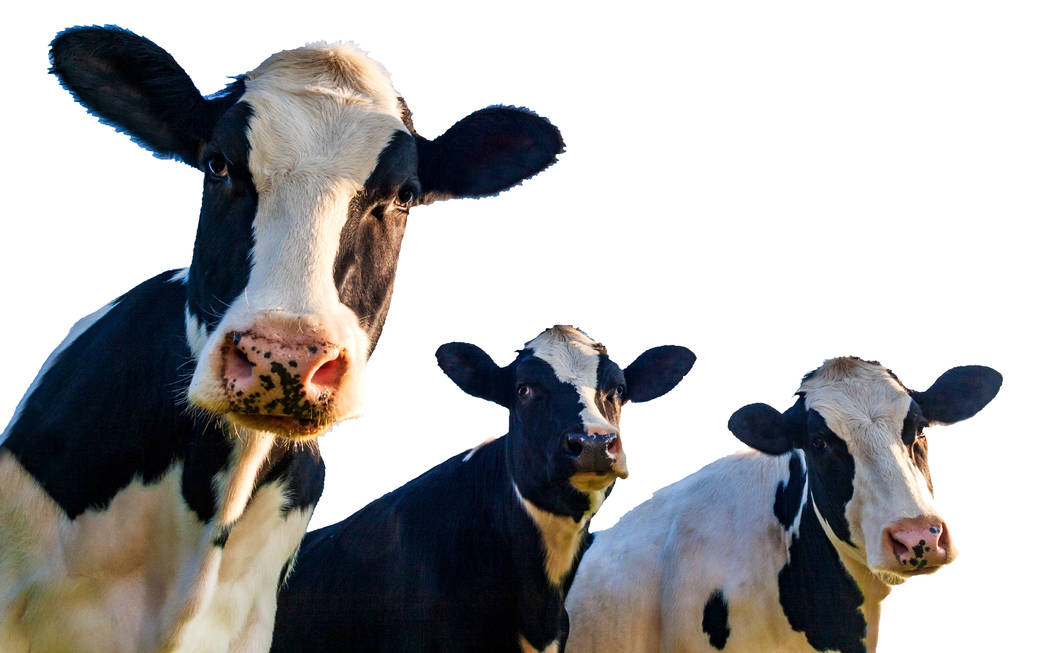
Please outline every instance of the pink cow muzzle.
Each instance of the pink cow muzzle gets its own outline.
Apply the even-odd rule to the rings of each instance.
[[[886,557],[895,562],[895,572],[905,574],[930,573],[940,567],[951,562],[956,556],[944,521],[935,516],[921,516],[923,517],[901,519],[892,523],[884,529],[883,540]]]
[[[352,376],[352,357],[345,347],[338,345],[318,329],[301,329],[293,322],[258,322],[249,328],[226,332],[219,354],[219,371],[228,407],[224,413],[236,423],[293,437],[311,437],[326,430],[335,422],[348,416],[344,414],[348,402],[356,402]]]

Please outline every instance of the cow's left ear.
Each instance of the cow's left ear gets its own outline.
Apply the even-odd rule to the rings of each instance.
[[[528,110],[510,107],[493,106],[477,111],[457,122],[433,142],[416,135],[419,158],[419,177],[423,191],[422,204],[452,198],[491,196],[520,183],[551,165],[564,150],[564,144],[559,130],[546,119]]]
[[[971,417],[981,410],[997,395],[1003,380],[1002,375],[994,369],[983,366],[962,366],[950,369],[939,377],[930,388],[923,392],[912,391],[911,395],[921,408],[926,419],[932,423],[951,424]]]
[[[491,401],[506,407],[509,405],[509,392],[506,387],[504,370],[497,365],[486,352],[472,344],[459,342],[445,343],[437,349],[436,355],[440,369],[459,387],[470,395]]]
[[[625,401],[644,402],[662,396],[674,388],[691,369],[696,360],[695,354],[685,347],[666,345],[650,349],[642,354],[624,370],[625,384]]]

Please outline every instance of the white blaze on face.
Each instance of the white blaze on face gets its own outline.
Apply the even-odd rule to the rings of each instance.
[[[846,515],[855,549],[846,546],[839,549],[874,569],[886,566],[888,562],[883,557],[883,528],[900,519],[936,515],[933,498],[924,475],[911,458],[901,436],[903,423],[913,401],[906,389],[886,368],[874,363],[851,358],[828,360],[821,368],[803,381],[799,391],[805,393],[807,408],[818,410],[833,433],[845,441],[854,463],[853,495],[846,507]]]
[[[572,326],[558,325],[545,331],[524,346],[532,351],[534,356],[548,363],[559,381],[573,385],[578,391],[583,406],[580,415],[585,431],[603,431],[618,432],[617,428],[608,422],[598,409],[596,401],[596,389],[598,378],[599,352],[599,344],[582,332]]]
[[[252,116],[248,122],[249,167],[259,200],[253,228],[252,268],[246,289],[231,305],[199,352],[200,359],[190,389],[191,401],[207,409],[222,409],[226,403],[218,359],[227,332],[249,330],[256,321],[267,316],[297,320],[302,332],[315,334],[347,350],[352,387],[339,393],[356,399],[370,342],[353,310],[341,303],[332,274],[351,200],[361,192],[380,155],[396,131],[408,131],[401,120],[398,99],[385,70],[353,46],[321,44],[275,54],[244,78],[246,91],[241,100],[252,107]],[[337,405],[342,416],[356,411],[357,406]]]

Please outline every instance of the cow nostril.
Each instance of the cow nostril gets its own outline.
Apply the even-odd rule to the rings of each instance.
[[[347,365],[344,357],[340,357],[327,361],[317,368],[311,377],[309,382],[315,385],[333,387],[338,385],[346,370]]]
[[[567,438],[566,443],[566,449],[571,457],[577,457],[581,455],[584,449],[583,442],[577,438]]]
[[[910,550],[908,546],[898,540],[892,533],[888,533],[888,537],[894,556],[899,560],[907,556]]]
[[[232,348],[226,357],[224,375],[228,379],[250,379],[253,375],[252,365],[246,354],[238,348]]]

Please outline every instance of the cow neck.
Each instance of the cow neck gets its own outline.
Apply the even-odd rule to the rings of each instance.
[[[504,539],[495,545],[508,554],[506,570],[513,594],[508,597],[517,616],[520,640],[537,650],[545,650],[559,635],[565,596],[578,564],[576,553],[585,539],[575,539],[577,549],[568,554],[569,568],[556,582],[551,582],[549,570],[554,561],[559,569],[566,557],[560,554],[566,549],[559,549],[557,555],[550,556],[543,530],[530,513],[512,475],[507,448],[508,442],[504,436],[477,450],[471,457],[488,459],[478,462],[486,468],[486,472],[498,478],[499,496],[486,498],[485,502],[494,522],[494,532]],[[586,520],[580,529],[580,538],[587,538]],[[563,516],[545,513],[557,520]],[[554,541],[561,541],[561,536],[554,536]]]
[[[595,511],[604,499],[604,492],[593,493],[598,497],[592,500],[592,508],[584,513],[579,519],[567,514],[560,514],[546,510],[527,498],[514,480],[508,463],[506,467],[506,473],[511,487],[513,503],[520,509],[515,513],[520,517],[524,517],[528,524],[527,528],[534,528],[538,536],[536,542],[542,561],[542,571],[551,589],[564,595],[578,563],[579,552],[588,535],[589,522]],[[521,528],[522,524],[516,524],[516,528]]]
[[[838,650],[844,653],[863,653],[874,650],[880,614],[880,603],[889,589],[848,551],[848,545],[839,542],[820,515],[811,491],[808,476],[803,464],[801,473],[803,480],[796,511],[792,511],[795,518],[784,540],[786,560],[777,577],[780,602],[792,629],[805,635],[809,643],[817,650]],[[792,473],[798,469],[794,463],[803,459],[799,452],[792,452]],[[781,483],[781,489],[793,485]]]

